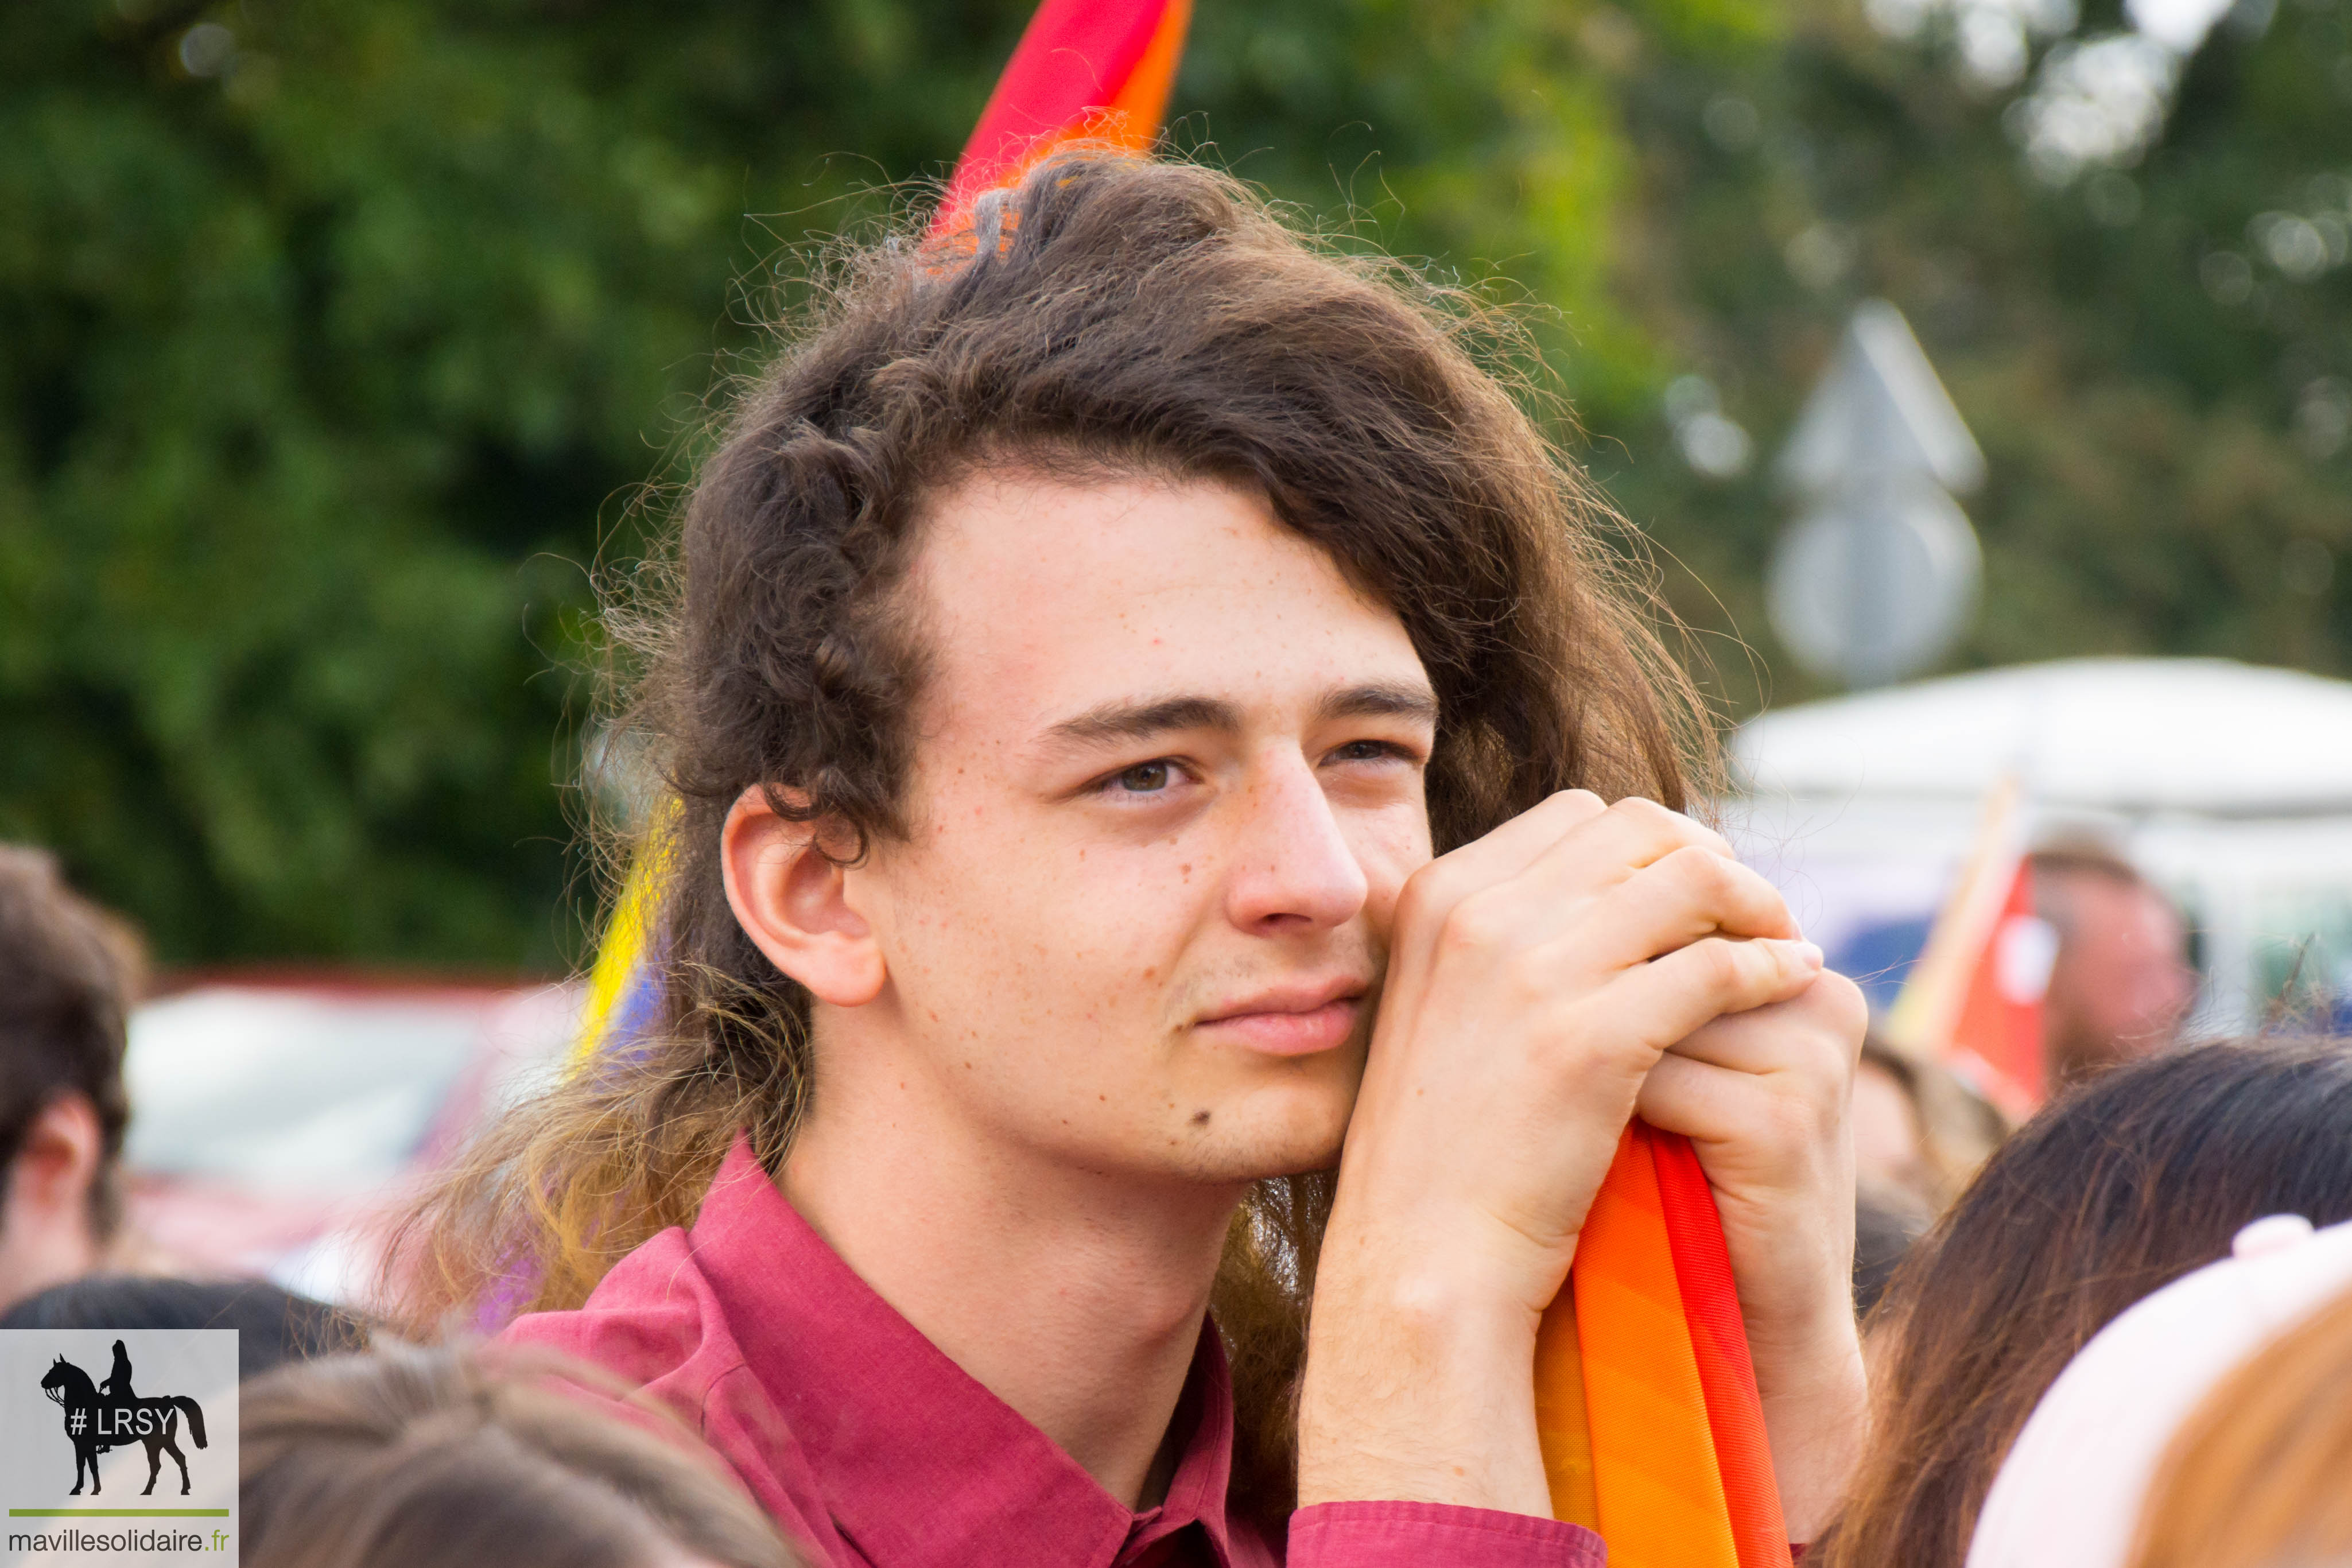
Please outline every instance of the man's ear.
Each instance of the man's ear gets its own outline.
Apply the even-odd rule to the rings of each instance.
[[[7,1219],[24,1224],[37,1215],[52,1223],[72,1228],[86,1227],[91,1192],[98,1180],[103,1155],[103,1135],[96,1110],[85,1095],[71,1091],[58,1094],[43,1105],[25,1131],[16,1157],[5,1174]]]
[[[860,1006],[878,995],[888,975],[870,923],[848,901],[845,871],[821,849],[822,824],[794,821],[778,815],[762,787],[747,789],[731,807],[722,830],[722,868],[726,892],[734,916],[766,956],[820,1001],[837,1006]]]

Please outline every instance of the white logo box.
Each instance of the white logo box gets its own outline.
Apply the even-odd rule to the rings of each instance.
[[[229,1564],[237,1563],[237,1331],[231,1330],[0,1330],[0,1564],[16,1565]],[[132,1400],[120,1398],[116,1347],[119,1341]]]

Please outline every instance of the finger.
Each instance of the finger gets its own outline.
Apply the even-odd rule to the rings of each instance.
[[[1715,885],[1704,867],[1738,865],[1728,842],[1704,825],[1646,799],[1630,796],[1577,826],[1551,847],[1511,886],[1513,898],[1525,900],[1527,928],[1535,941],[1561,933],[1581,921],[1585,900],[1625,886],[1668,862],[1696,861],[1683,868],[1702,889]],[[1712,924],[1691,931],[1680,941],[1689,941],[1713,929]],[[1671,942],[1641,954],[1644,959],[1680,942]],[[1777,928],[1746,934],[1796,935]]]
[[[1671,1055],[1750,1074],[1793,1068],[1812,1068],[1850,1077],[1865,1031],[1868,1012],[1858,988],[1844,976],[1824,969],[1809,987],[1788,1001],[1713,1019],[1671,1047]]]
[[[1808,942],[1776,940],[1742,941],[1709,936],[1623,972],[1604,988],[1615,1010],[1643,1043],[1661,1053],[1717,1017],[1786,1000],[1810,985],[1822,971],[1822,950]]]
[[[1631,796],[1601,810],[1588,812],[1519,868],[1465,895],[1457,910],[1473,899],[1484,905],[1476,919],[1482,929],[1511,931],[1522,943],[1541,943],[1565,934],[1580,920],[1585,903],[1663,862],[1685,855],[1703,856],[1720,864],[1735,864],[1729,845],[1720,836],[1694,820],[1646,799]],[[1643,959],[1714,929],[1710,923],[1641,955]],[[1795,935],[1776,927],[1761,934]],[[1598,800],[1587,792],[1577,792],[1589,801]]]
[[[1566,933],[1580,963],[1612,969],[1644,963],[1712,934],[1796,941],[1801,937],[1779,890],[1751,868],[1696,846],[1685,846],[1650,866],[1577,912]]]
[[[1597,795],[1585,789],[1559,792],[1469,844],[1461,847],[1423,867],[1408,881],[1401,897],[1394,928],[1396,943],[1390,955],[1391,974],[1417,974],[1428,960],[1447,916],[1466,898],[1509,879],[1575,827],[1609,809]]]
[[[1701,823],[1643,797],[1627,797],[1576,825],[1529,866],[1529,875],[1582,886],[1559,891],[1596,890],[1629,877],[1680,851],[1694,848],[1729,860],[1737,858],[1728,841]]]
[[[1820,1146],[1837,1136],[1844,1105],[1844,1079],[1790,1073],[1756,1074],[1696,1060],[1670,1051],[1654,1066],[1636,1093],[1635,1112],[1659,1130],[1679,1133],[1702,1145],[1731,1145],[1769,1159],[1784,1158],[1795,1151]]]
[[[1755,1113],[1758,1091],[1756,1075],[1671,1053],[1662,1057],[1643,1080],[1636,1098],[1635,1113],[1660,1131],[1678,1133],[1704,1145],[1736,1142],[1748,1132]]]
[[[1605,816],[1585,824],[1585,832],[1597,838],[1609,837],[1622,844],[1627,864],[1643,865],[1684,845],[1697,845],[1727,858],[1737,858],[1731,844],[1722,835],[1687,814],[1674,810],[1644,796],[1627,796],[1611,805]]]
[[[1446,880],[1462,882],[1465,889],[1484,886],[1521,872],[1565,837],[1613,810],[1591,790],[1578,789],[1559,792],[1433,863],[1433,868],[1443,868]]]

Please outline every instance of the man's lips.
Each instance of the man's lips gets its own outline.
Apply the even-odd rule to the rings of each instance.
[[[1272,1055],[1300,1056],[1333,1049],[1343,1044],[1353,1032],[1370,986],[1360,980],[1343,979],[1308,986],[1290,986],[1266,992],[1219,1010],[1214,1016],[1202,1019],[1198,1026],[1245,1047]]]

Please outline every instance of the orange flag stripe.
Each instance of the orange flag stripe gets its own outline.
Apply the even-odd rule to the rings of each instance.
[[[1535,1355],[1535,1408],[1539,1443],[1555,1518],[1600,1530],[1579,1327],[1572,1288],[1564,1287],[1541,1319]]]
[[[1186,40],[1192,7],[1191,0],[1169,0],[1144,53],[1109,106],[1129,144],[1139,149],[1150,144],[1160,134]]]
[[[1612,1568],[1740,1568],[1696,1355],[1676,1273],[1651,1145],[1629,1128],[1584,1225],[1570,1279],[1582,1352],[1583,1383],[1598,1516]]]

